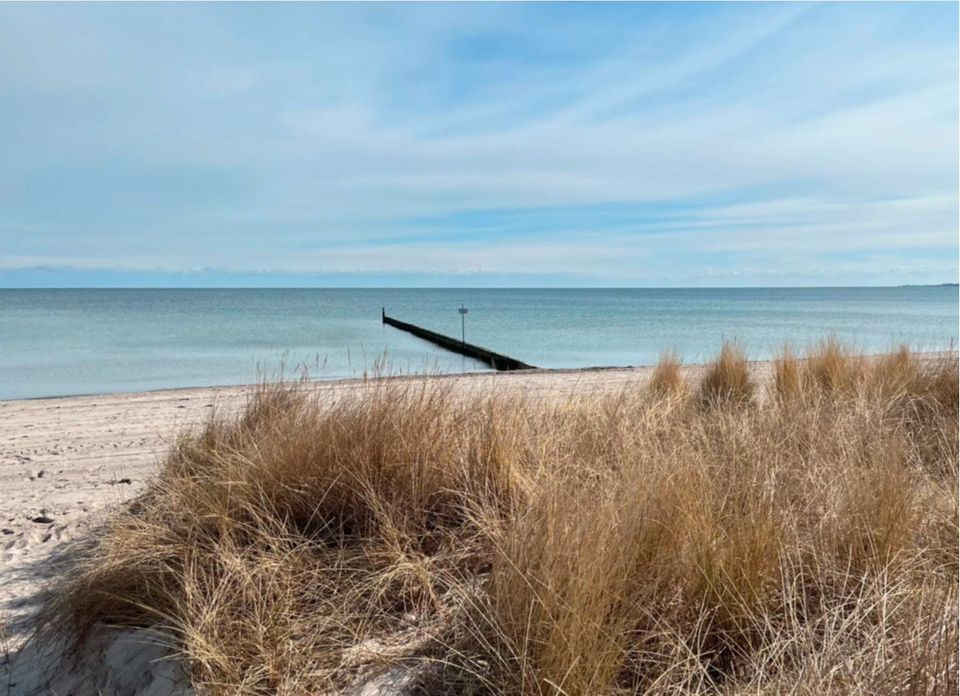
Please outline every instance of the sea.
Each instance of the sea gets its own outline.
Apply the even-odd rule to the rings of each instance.
[[[382,307],[390,316],[474,343],[542,368],[653,365],[664,351],[674,351],[690,364],[715,357],[724,340],[737,340],[752,359],[768,359],[787,343],[800,351],[833,334],[864,353],[880,353],[904,344],[923,351],[951,349],[958,339],[958,290],[956,286],[690,289],[0,289],[0,400],[251,383],[259,379],[296,378],[333,379],[378,374],[482,372],[487,366],[436,347],[381,322]]]

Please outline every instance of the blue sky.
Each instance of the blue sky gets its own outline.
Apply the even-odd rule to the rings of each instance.
[[[901,284],[955,282],[958,274],[958,8],[955,3],[743,4],[24,4],[0,3],[0,285],[232,285],[673,286]]]

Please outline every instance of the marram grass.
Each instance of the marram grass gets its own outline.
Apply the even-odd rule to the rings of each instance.
[[[305,385],[263,386],[237,419],[211,419],[201,431],[181,438],[152,487],[126,511],[114,517],[98,546],[65,582],[47,628],[82,643],[98,624],[154,626],[168,633],[202,694],[306,694],[348,689],[389,668],[399,668],[422,694],[550,694],[706,693],[715,694],[956,694],[958,674],[957,357],[926,362],[904,350],[884,359],[862,359],[828,340],[804,360],[786,350],[759,384],[739,348],[731,344],[690,388],[677,358],[667,355],[650,381],[616,394],[538,401],[508,394],[455,395],[443,381],[371,381],[354,395],[326,405]]]

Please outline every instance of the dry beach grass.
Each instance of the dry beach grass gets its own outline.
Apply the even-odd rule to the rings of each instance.
[[[539,399],[514,392],[456,394],[444,381],[372,381],[330,404],[299,384],[262,386],[239,417],[211,417],[201,431],[183,436],[146,492],[113,518],[98,544],[74,569],[46,609],[42,640],[82,644],[102,625],[155,627],[185,660],[193,686],[203,693],[325,693],[369,686],[387,674],[405,692],[481,694],[748,693],[953,693],[957,691],[958,380],[956,355],[924,362],[905,349],[884,358],[864,359],[828,340],[802,360],[787,350],[775,361],[770,382],[756,383],[739,348],[728,344],[696,385],[669,354],[644,384],[615,393]]]

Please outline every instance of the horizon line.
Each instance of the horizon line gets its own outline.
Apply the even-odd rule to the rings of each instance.
[[[682,286],[645,286],[638,285],[608,286],[486,286],[482,287],[470,286],[413,286],[391,285],[323,286],[250,286],[236,285],[214,286],[141,286],[137,285],[123,286],[0,286],[0,290],[381,290],[581,290],[719,290],[742,289],[835,289],[886,288],[891,289],[913,287],[960,287],[960,281],[948,281],[937,283],[908,283],[892,285],[882,284],[871,285],[865,284],[831,285],[760,285]]]

